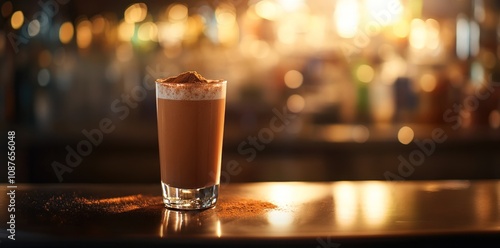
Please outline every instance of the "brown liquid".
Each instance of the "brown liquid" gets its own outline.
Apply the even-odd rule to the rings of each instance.
[[[171,186],[184,189],[197,188],[212,186],[219,183],[225,105],[225,99],[205,100],[169,100],[159,98],[157,104],[158,132],[161,173],[161,178],[162,182]]]

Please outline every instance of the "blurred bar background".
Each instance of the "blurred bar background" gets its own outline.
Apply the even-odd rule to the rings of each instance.
[[[228,88],[222,182],[278,181],[478,179],[500,178],[500,17],[500,2],[492,0],[339,0],[323,1],[301,0],[173,1],[118,1],[43,0],[37,1],[4,1],[0,7],[0,99],[3,130],[16,130],[17,181],[38,183],[53,182],[159,182],[159,169],[154,91],[151,87],[155,78],[173,76],[187,70],[194,70],[208,78],[228,80]],[[102,129],[103,121],[111,125]]]

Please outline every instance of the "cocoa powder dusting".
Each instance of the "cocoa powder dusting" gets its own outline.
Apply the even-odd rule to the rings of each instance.
[[[217,215],[221,220],[225,220],[239,218],[244,218],[262,215],[263,214],[268,211],[277,208],[277,206],[269,202],[251,199],[235,197],[231,197],[227,198],[221,197],[220,201],[216,204],[215,210]]]
[[[64,194],[50,197],[44,201],[40,202],[31,202],[37,207],[41,207],[41,212],[49,214],[46,216],[52,221],[56,221],[62,223],[78,223],[94,216],[106,216],[110,214],[121,214],[138,210],[144,213],[154,213],[165,210],[161,196],[151,196],[139,194],[135,195],[129,195],[120,197],[104,198],[83,197],[73,194]],[[219,200],[214,208],[198,211],[186,211],[193,215],[206,217],[216,215],[219,220],[224,222],[239,219],[258,217],[263,215],[270,210],[278,209],[278,207],[270,202],[236,196],[219,196]]]
[[[110,213],[121,213],[147,207],[161,203],[161,197],[146,196],[140,194],[136,195],[133,195],[121,197],[108,198],[102,199],[93,199],[78,197],[73,201],[83,204],[89,208],[98,209],[98,210]]]
[[[177,76],[166,78],[168,79],[163,80],[163,82],[170,83],[208,83],[208,80],[195,71],[188,71],[183,73],[182,73]]]

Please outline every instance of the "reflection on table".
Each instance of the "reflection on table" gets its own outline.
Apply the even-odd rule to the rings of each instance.
[[[295,246],[314,245],[324,242],[340,245],[419,245],[430,240],[435,244],[447,244],[451,238],[458,247],[484,242],[498,242],[500,237],[500,181],[470,181],[415,181],[411,182],[355,181],[345,181],[322,183],[298,182],[271,182],[222,185],[219,201],[215,208],[202,211],[178,211],[165,208],[161,201],[159,185],[20,185],[16,192],[17,205],[16,218],[17,244],[52,244],[77,241],[93,245],[109,242],[120,244],[132,244],[136,242],[154,245],[173,244],[177,245],[210,244],[230,245],[234,244],[255,245],[260,243],[278,245],[293,241]],[[6,187],[1,187],[1,203],[6,203]],[[0,217],[5,220],[7,213],[1,212]]]

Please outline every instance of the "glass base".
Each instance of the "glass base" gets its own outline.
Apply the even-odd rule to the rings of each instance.
[[[210,208],[216,205],[218,195],[218,191],[219,185],[216,185],[203,188],[185,189],[173,187],[161,182],[163,195],[163,200],[165,207],[174,209],[187,210],[198,210]]]

